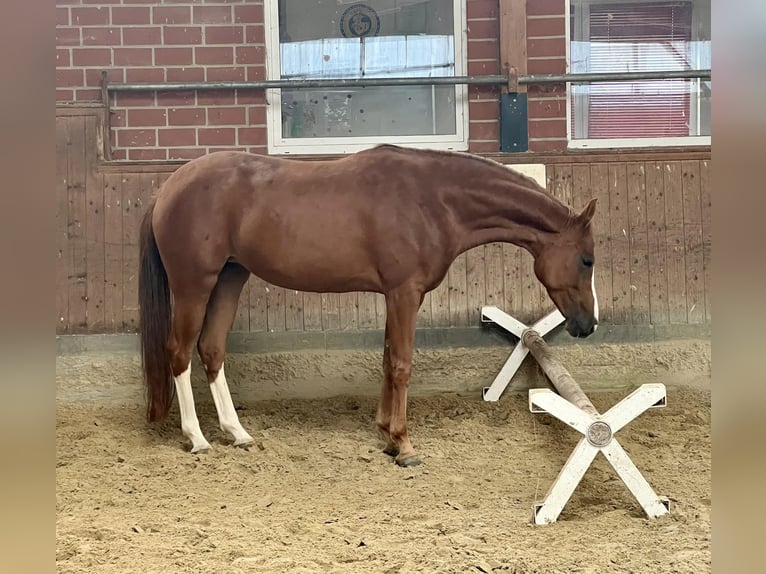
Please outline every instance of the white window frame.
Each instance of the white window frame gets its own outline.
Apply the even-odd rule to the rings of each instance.
[[[390,143],[409,147],[461,151],[468,150],[469,118],[468,86],[464,84],[455,84],[456,133],[443,135],[385,136],[314,138],[286,138],[282,136],[281,89],[265,89],[267,108],[268,153],[273,154],[343,154],[356,152],[385,143]],[[270,80],[280,80],[280,64],[278,2],[274,0],[265,2],[266,77]],[[455,76],[467,76],[467,25],[465,4],[466,0],[453,0],[455,51]]]
[[[599,149],[622,148],[661,147],[706,146],[711,145],[711,136],[660,137],[652,138],[589,138],[573,139],[574,129],[571,110],[572,105],[571,84],[567,84],[566,110],[567,118],[567,131],[568,149]],[[565,0],[566,73],[571,73],[571,56],[570,52],[571,32],[571,0]],[[599,3],[632,2],[636,0],[590,0],[589,4]],[[696,102],[692,98],[691,109],[698,114]],[[693,25],[698,17],[693,9],[692,14]]]

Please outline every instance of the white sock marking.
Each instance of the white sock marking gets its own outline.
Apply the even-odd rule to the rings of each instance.
[[[238,446],[251,443],[254,439],[245,431],[240,422],[232,401],[228,385],[225,377],[223,364],[221,367],[215,379],[210,385],[211,392],[218,416],[221,430],[228,432],[233,436],[235,440],[234,445]]]
[[[592,292],[594,303],[593,314],[597,322],[599,318],[599,309],[598,300],[595,287],[595,268],[592,268],[592,279],[591,284],[592,288]],[[594,333],[598,326],[597,323],[594,327]]]
[[[192,391],[191,382],[191,362],[186,370],[177,377],[174,378],[181,417],[181,426],[184,434],[192,443],[192,447],[191,452],[194,453],[211,448],[201,431],[196,413]]]

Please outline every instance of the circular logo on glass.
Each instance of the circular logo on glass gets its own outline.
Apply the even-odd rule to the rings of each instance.
[[[354,37],[364,37],[377,35],[380,29],[380,19],[376,12],[369,6],[360,3],[352,5],[343,12],[340,21],[340,30],[342,35],[347,38]]]

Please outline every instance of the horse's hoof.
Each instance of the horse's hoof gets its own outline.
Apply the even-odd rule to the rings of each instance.
[[[210,446],[209,444],[203,444],[205,445],[201,445],[193,447],[190,452],[192,454],[204,454],[208,453]]]
[[[397,456],[395,460],[396,464],[401,467],[410,467],[419,465],[423,462],[419,455],[408,455],[410,456],[403,457]]]
[[[250,450],[248,448],[254,444],[254,439],[250,438],[246,439],[244,439],[238,440],[233,443],[233,446],[246,450]]]
[[[384,450],[383,449],[384,454],[394,457],[398,456],[399,452],[399,447],[395,444],[387,446]]]

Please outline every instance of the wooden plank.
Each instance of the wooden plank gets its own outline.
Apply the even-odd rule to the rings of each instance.
[[[579,214],[592,198],[592,191],[590,185],[590,166],[585,165],[576,164],[572,166],[571,204],[573,209]],[[597,206],[595,218],[606,218],[604,206]]]
[[[122,304],[123,314],[123,331],[129,333],[138,331],[138,276],[139,254],[139,226],[142,209],[139,203],[141,194],[142,179],[146,174],[126,174],[122,179],[122,196],[121,200],[123,252],[122,269],[123,300]]]
[[[467,287],[466,291],[467,297],[467,324],[462,326],[475,326],[480,324],[480,311],[486,300],[485,245],[480,245],[467,251],[466,265]]]
[[[358,329],[358,293],[353,292],[351,293],[343,293],[339,294],[340,305],[339,309],[340,313],[340,329],[345,330],[354,329]]]
[[[708,322],[712,321],[712,184],[709,160],[700,160],[700,184],[701,202],[703,245],[703,275],[705,299],[705,320]]]
[[[650,162],[645,165],[647,223],[647,241],[649,276],[649,294],[650,320],[652,324],[667,324],[669,320],[666,234],[664,171],[664,164],[660,162]]]
[[[376,310],[377,318],[377,329],[385,329],[387,314],[385,298],[382,294],[376,294],[375,299]]]
[[[609,185],[609,173],[608,164],[602,163],[596,163],[590,165],[590,180],[592,197],[598,198],[598,209],[601,214],[601,217],[595,217],[592,223],[595,243],[595,285],[599,303],[600,320],[608,323],[613,321],[612,257],[611,245],[612,241],[610,220],[611,216]]]
[[[503,274],[504,296],[501,308],[507,313],[515,317],[519,317],[522,310],[521,275],[521,248],[512,244],[504,243],[502,247],[503,249]]]
[[[685,245],[683,218],[683,193],[682,170],[681,162],[665,162],[663,173],[665,193],[666,239],[668,286],[669,320],[671,324],[684,324],[688,322],[686,295],[686,278]]]
[[[648,324],[650,320],[648,247],[645,167],[643,163],[632,162],[627,165],[627,191],[629,219],[630,255],[631,323],[636,324]]]
[[[70,117],[68,148],[68,221],[70,256],[68,280],[69,306],[69,323],[71,332],[85,332],[87,328],[87,242],[86,235],[87,203],[86,194],[85,117]]]
[[[285,289],[267,283],[265,287],[267,303],[267,323],[269,332],[281,332],[286,330]]]
[[[430,328],[432,325],[431,294],[429,291],[425,295],[422,303],[419,308],[417,317],[416,328]]]
[[[571,164],[561,164],[547,168],[548,187],[551,191],[554,197],[566,205],[572,207],[573,205],[573,168]]]
[[[298,330],[304,330],[303,315],[303,293],[292,289],[287,289],[284,291],[285,317],[285,330],[291,331]]]
[[[525,75],[527,71],[527,48],[526,25],[526,0],[499,0],[499,16],[500,60],[502,69],[507,70],[514,67],[518,75]],[[519,85],[515,90],[519,92],[526,92],[526,85]]]
[[[88,332],[104,332],[105,326],[105,313],[104,309],[105,291],[104,200],[103,176],[96,171],[95,166],[97,161],[95,143],[99,139],[98,132],[98,118],[94,115],[85,118],[86,165],[85,194],[86,198],[86,217],[85,226],[87,270],[87,293],[86,306],[87,326]]]
[[[265,281],[252,274],[248,281],[248,286],[249,326],[250,332],[264,332],[268,331],[268,309],[267,292],[268,286]]]
[[[321,331],[322,327],[322,302],[321,295],[318,293],[305,292],[304,295],[304,328],[308,331]]]
[[[536,319],[540,314],[541,301],[542,297],[541,293],[543,289],[534,272],[534,259],[527,251],[522,249],[520,252],[520,281],[521,307],[518,317],[522,322],[529,323]]]
[[[324,293],[321,295],[322,315],[322,322],[323,330],[340,330],[340,297],[338,293]]]
[[[455,259],[448,272],[449,290],[450,326],[464,326],[468,325],[467,275],[466,276],[467,258],[467,253],[462,253]]]
[[[503,309],[505,301],[505,293],[504,283],[505,277],[503,243],[492,243],[485,246],[485,266],[486,288],[486,297],[482,305],[489,305],[496,306]]]
[[[358,313],[360,329],[372,329],[376,328],[377,320],[377,316],[375,298],[375,294],[370,292],[360,292],[358,295],[358,301],[359,309]]]
[[[613,303],[612,318],[612,324],[629,324],[631,316],[630,259],[630,239],[628,235],[629,226],[627,188],[627,179],[626,164],[622,162],[609,164],[610,220],[611,233],[612,283],[612,299]]]
[[[69,281],[68,277],[71,258],[69,251],[69,236],[68,223],[69,219],[68,182],[68,161],[69,119],[56,117],[56,200],[57,204],[56,221],[56,247],[57,251],[56,270],[56,334],[63,334],[69,332]]]
[[[123,332],[123,285],[122,272],[123,266],[122,219],[122,175],[109,173],[103,175],[104,221],[104,279],[105,283],[104,302],[104,328],[106,332]]]
[[[682,161],[683,222],[684,226],[685,262],[687,319],[689,323],[694,324],[704,323],[706,317],[705,308],[703,241],[700,170],[700,162],[696,160]]]
[[[250,282],[249,280],[244,285],[238,301],[237,309],[231,331],[238,332],[250,332],[249,298]]]
[[[447,275],[441,282],[431,293],[432,327],[448,327],[450,323],[449,294],[449,281]]]

